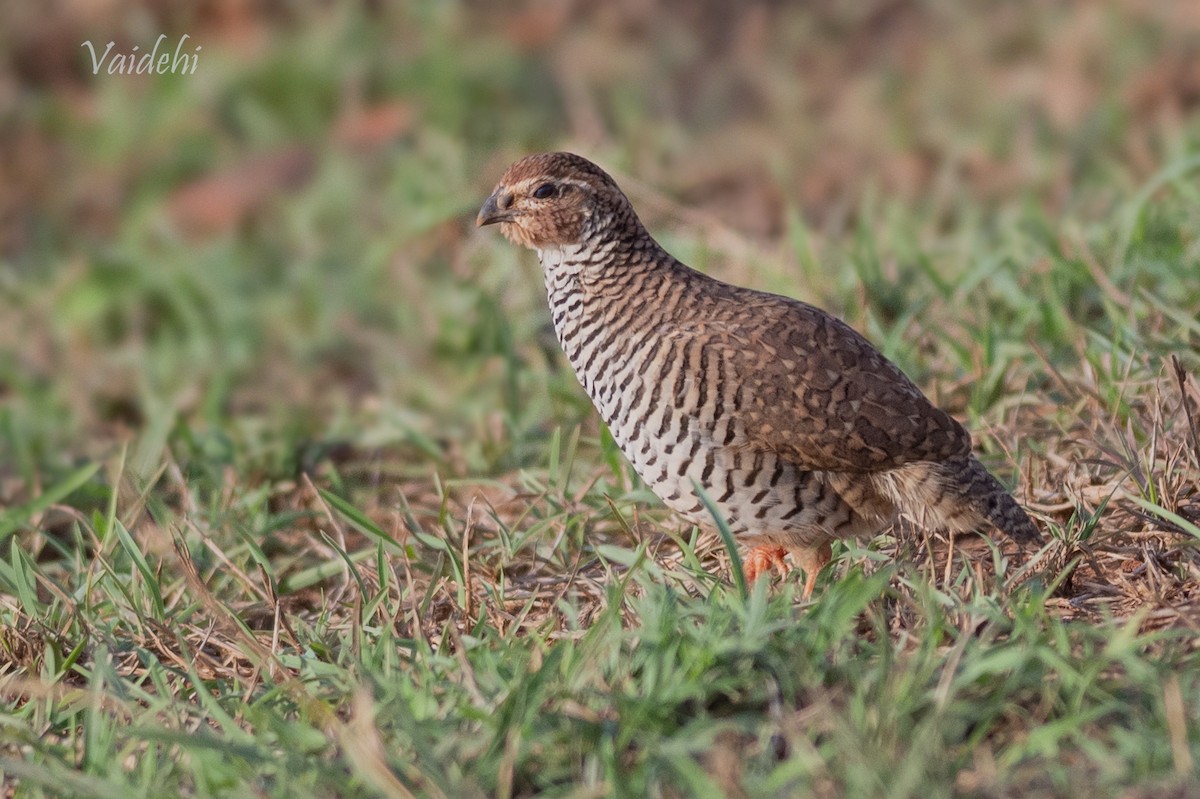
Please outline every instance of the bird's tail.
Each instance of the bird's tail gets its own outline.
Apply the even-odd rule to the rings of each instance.
[[[1021,545],[1041,542],[1042,535],[1025,512],[1005,489],[972,455],[943,461],[927,461],[913,463],[876,475],[875,488],[890,500],[899,510],[919,524],[960,533],[978,529],[985,524],[991,524]]]
[[[992,474],[977,459],[970,457],[962,475],[962,497],[989,522],[1010,538],[1022,545],[1041,543],[1043,536],[1028,515]]]

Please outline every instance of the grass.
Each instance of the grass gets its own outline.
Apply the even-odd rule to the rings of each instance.
[[[206,42],[196,79],[82,75],[12,51],[23,93],[1,135],[28,167],[0,184],[0,441],[0,766],[5,796],[965,796],[1192,795],[1200,749],[1200,656],[1195,645],[1200,567],[1200,240],[1200,130],[1178,62],[1188,26],[1137,7],[960,11],[929,3],[745,17],[730,44],[707,21],[661,15],[657,49],[641,44],[637,17],[619,23],[585,7],[582,19],[421,3],[370,12],[297,7],[285,18],[153,17],[155,24]],[[906,527],[841,547],[810,603],[800,602],[796,576],[771,587],[730,582],[728,547],[669,516],[631,473],[556,350],[536,263],[469,220],[509,158],[553,145],[583,150],[611,168],[665,245],[682,259],[730,281],[804,297],[848,318],[975,433],[977,452],[1038,518],[1048,537],[1041,552]],[[12,29],[143,41],[145,16],[100,29],[67,17],[27,18]]]

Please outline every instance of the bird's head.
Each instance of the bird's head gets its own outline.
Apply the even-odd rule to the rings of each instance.
[[[629,203],[613,179],[595,164],[579,156],[564,151],[531,155],[514,162],[506,171],[479,211],[476,222],[480,226],[499,223],[503,234],[512,242],[537,250],[551,250],[574,245],[584,245],[606,237],[613,227],[636,219]]]

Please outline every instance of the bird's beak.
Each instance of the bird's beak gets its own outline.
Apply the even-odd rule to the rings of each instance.
[[[505,206],[511,206],[512,198],[498,188],[484,203],[477,216],[476,223],[480,227],[501,222],[511,221],[516,214],[508,208],[501,210],[500,203],[503,199]]]

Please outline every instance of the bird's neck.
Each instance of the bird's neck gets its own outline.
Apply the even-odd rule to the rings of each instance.
[[[582,245],[568,245],[559,247],[539,249],[537,253],[542,269],[549,302],[556,328],[560,333],[564,322],[577,322],[583,311],[583,306],[594,293],[591,289],[596,281],[587,279],[587,271],[597,271],[589,249]]]
[[[555,331],[570,361],[578,370],[582,356],[580,339],[573,336],[573,332],[581,328],[625,329],[634,321],[630,316],[636,311],[643,319],[658,315],[662,309],[630,300],[657,293],[657,287],[664,279],[669,280],[673,260],[647,236],[632,247],[627,239],[615,238],[538,250]]]
[[[536,249],[538,257],[548,281],[551,276],[573,277],[577,278],[592,261],[591,252],[584,244],[556,246]]]

